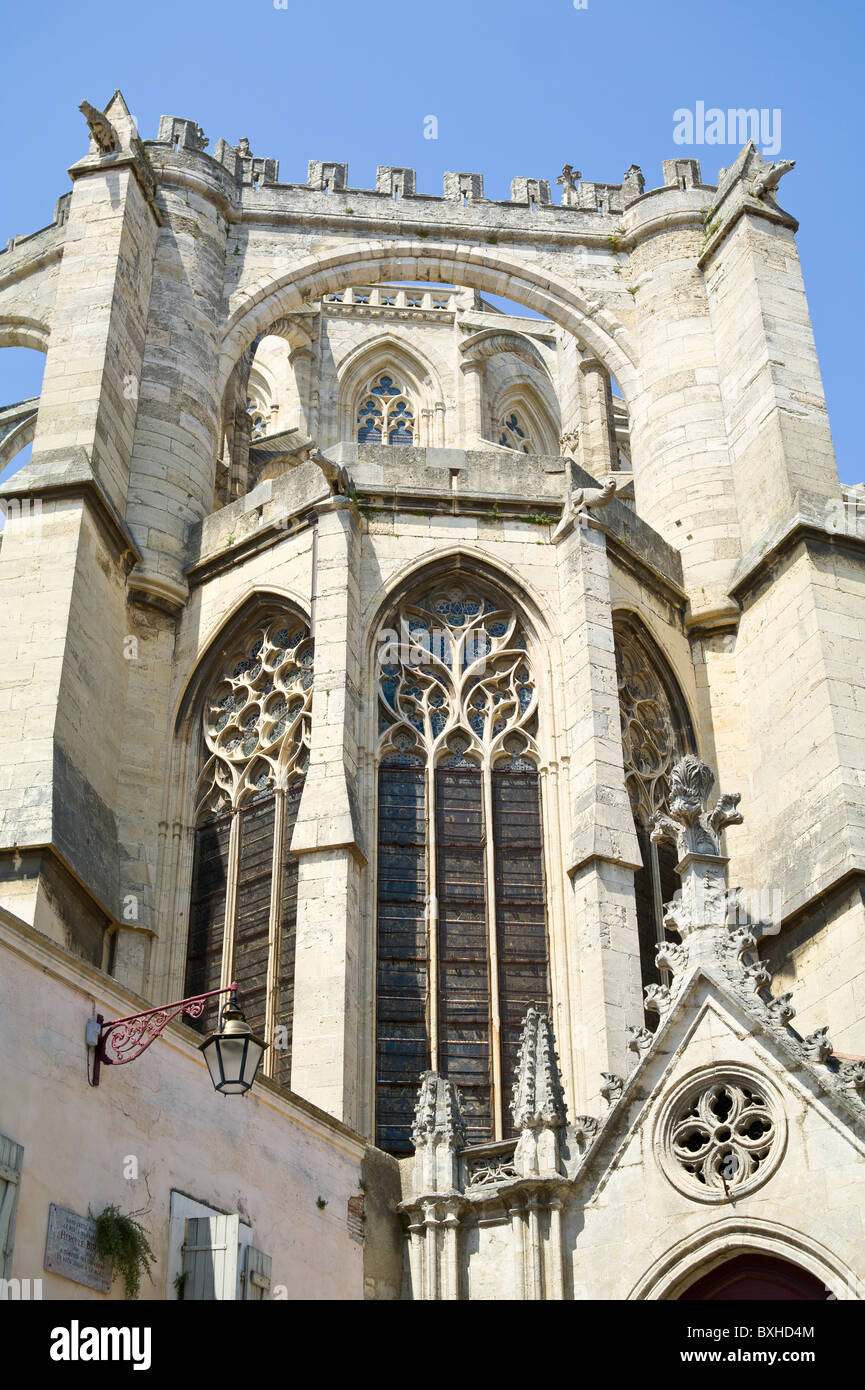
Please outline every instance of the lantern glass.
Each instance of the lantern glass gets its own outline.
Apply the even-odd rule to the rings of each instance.
[[[220,1032],[211,1034],[200,1046],[206,1061],[215,1089],[224,1094],[242,1094],[251,1088],[261,1062],[266,1045],[263,1040],[254,1035],[238,1009],[234,1006],[233,1015]],[[228,1016],[230,1006],[224,1012]]]

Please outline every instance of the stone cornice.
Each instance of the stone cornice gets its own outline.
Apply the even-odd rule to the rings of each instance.
[[[60,473],[45,475],[42,481],[33,472],[38,465],[31,462],[0,487],[0,498],[33,497],[81,499],[86,502],[103,535],[128,573],[141,559],[140,552],[123,519],[116,510],[99,482],[92,473],[88,459],[85,463],[87,476],[80,467],[76,477],[74,467],[67,478]]]
[[[729,591],[731,597],[742,605],[753,589],[767,576],[773,565],[799,543],[811,540],[830,547],[845,549],[865,560],[865,534],[860,536],[845,530],[830,531],[822,521],[799,510],[758,543],[741,561],[734,575]]]

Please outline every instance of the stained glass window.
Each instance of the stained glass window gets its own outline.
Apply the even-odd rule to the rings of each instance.
[[[420,1072],[432,1066],[460,1088],[470,1144],[510,1134],[509,1102],[521,1022],[530,1004],[549,1005],[547,925],[538,747],[538,700],[523,622],[511,603],[491,587],[454,580],[425,591],[399,606],[380,635],[378,682],[380,743],[378,860],[377,1143],[392,1153],[411,1152],[410,1131]]]
[[[393,445],[413,445],[415,441],[415,417],[408,393],[392,374],[382,373],[375,376],[362,394],[356,417],[357,441],[361,443],[387,443]]]
[[[652,844],[647,827],[654,812],[665,806],[669,792],[669,777],[673,764],[687,752],[695,751],[693,732],[684,704],[673,679],[637,622],[623,615],[614,620],[615,652],[625,775],[644,866],[634,875],[642,984],[664,983],[655,961],[656,946],[668,938],[663,923],[663,905],[671,900],[679,886],[675,868],[677,854],[669,846]],[[657,1027],[658,1015],[647,1013],[646,1022],[650,1029]]]
[[[529,433],[516,413],[512,412],[503,422],[499,439],[500,445],[526,453],[531,453],[535,452]]]
[[[229,652],[207,694],[202,719],[203,764],[196,788],[196,826],[185,991],[190,995],[238,982],[242,1008],[252,1028],[267,1038],[264,1071],[288,1087],[290,1080],[297,885],[297,864],[289,849],[308,761],[314,655],[307,626],[293,617],[276,612],[255,624]],[[212,1001],[198,1025],[207,1032],[215,1025],[219,1003]]]

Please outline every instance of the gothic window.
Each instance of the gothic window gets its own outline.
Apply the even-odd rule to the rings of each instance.
[[[522,1020],[530,1004],[549,1005],[548,953],[538,746],[538,704],[524,627],[512,604],[487,586],[453,580],[432,587],[399,607],[382,633],[379,655],[379,804],[377,966],[377,1144],[393,1153],[409,1153],[411,1121],[421,1072],[432,1067],[456,1083],[461,1092],[470,1144],[510,1133],[509,1102]]]
[[[512,449],[527,453],[535,452],[529,433],[521,419],[515,412],[511,412],[509,416],[502,422],[499,444]]]
[[[665,671],[636,622],[622,615],[614,621],[615,652],[625,775],[644,866],[634,876],[642,979],[644,984],[665,982],[655,963],[656,946],[668,938],[663,923],[663,905],[671,900],[680,885],[675,870],[677,855],[671,847],[652,843],[647,826],[653,814],[667,803],[669,774],[674,763],[687,752],[695,751],[694,739],[686,709],[671,677]],[[647,1014],[647,1027],[657,1027],[657,1015]]]
[[[308,626],[294,615],[275,611],[262,618],[230,650],[206,695],[201,725],[203,766],[196,787],[195,844],[187,952],[185,993],[192,994],[217,989],[237,980],[243,1009],[251,1026],[269,1041],[264,1070],[286,1087],[290,1080],[297,883],[297,864],[289,849],[308,760],[313,654]],[[213,1000],[199,1024],[205,1032],[214,1026],[218,1005]]]
[[[247,396],[247,410],[251,417],[252,422],[250,436],[252,440],[260,439],[266,434],[269,421],[268,414],[264,407],[252,397]]]
[[[408,394],[392,375],[384,373],[376,375],[363,393],[356,413],[357,441],[361,443],[387,443],[393,445],[413,445],[415,440],[415,414]]]

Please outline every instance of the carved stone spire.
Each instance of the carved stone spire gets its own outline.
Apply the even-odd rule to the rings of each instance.
[[[511,1108],[515,1126],[521,1132],[515,1155],[515,1164],[521,1175],[559,1173],[559,1148],[560,1134],[566,1122],[566,1110],[559,1072],[551,1019],[547,1013],[535,1006],[530,1006],[523,1024]]]
[[[466,1135],[461,1110],[459,1094],[454,1084],[434,1071],[422,1073],[421,1084],[414,1118],[412,1137],[415,1147],[438,1140],[443,1140],[449,1147],[458,1148],[466,1147]]]
[[[560,1080],[552,1025],[550,1015],[531,1005],[524,1021],[518,1057],[511,1109],[515,1125],[520,1130],[546,1125],[561,1126],[567,1122],[563,1091]]]
[[[415,1149],[415,1189],[417,1193],[455,1190],[458,1186],[459,1150],[467,1144],[458,1090],[454,1084],[434,1071],[428,1071],[422,1074],[412,1130],[412,1138]]]

